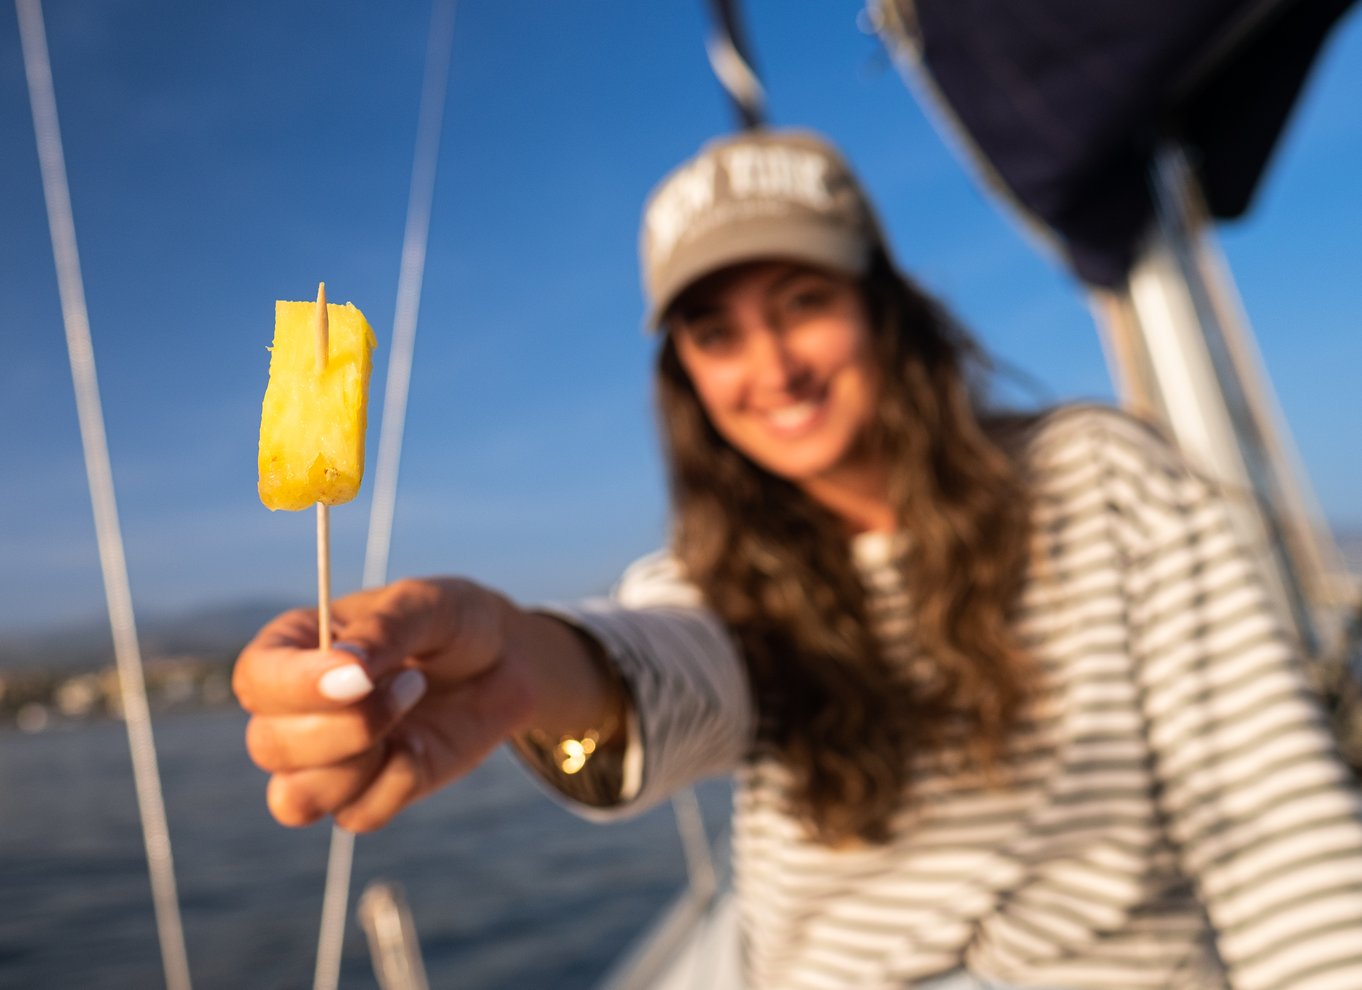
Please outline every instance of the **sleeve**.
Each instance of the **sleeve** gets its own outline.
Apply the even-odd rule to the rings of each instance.
[[[552,762],[522,749],[518,753],[555,797],[586,818],[611,819],[642,811],[701,778],[731,772],[749,749],[755,719],[747,676],[738,648],[716,615],[703,606],[699,592],[682,577],[680,567],[670,555],[658,553],[639,561],[627,571],[609,598],[543,607],[540,611],[558,617],[594,639],[621,677],[630,699],[626,748],[620,766],[590,760],[579,774],[569,776],[558,771]]]
[[[1184,464],[1172,448],[1137,424],[1129,423],[1105,445],[1109,499],[1124,531],[1131,640],[1162,811],[1185,872],[1195,883],[1235,990],[1356,990],[1362,986],[1362,807],[1303,672],[1297,649],[1268,596],[1261,571],[1235,534],[1227,503],[1218,491]]]

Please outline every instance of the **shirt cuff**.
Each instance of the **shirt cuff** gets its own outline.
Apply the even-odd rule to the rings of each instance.
[[[600,646],[600,656],[613,666],[625,691],[623,729],[625,737],[622,751],[604,752],[599,750],[589,756],[581,769],[574,773],[565,772],[553,752],[553,746],[526,736],[515,737],[511,748],[542,785],[546,785],[554,796],[575,805],[598,812],[616,808],[623,810],[637,798],[642,786],[644,757],[642,733],[632,686],[620,668],[608,644],[570,611],[561,611],[550,607],[533,610],[571,625],[578,633],[589,638]]]

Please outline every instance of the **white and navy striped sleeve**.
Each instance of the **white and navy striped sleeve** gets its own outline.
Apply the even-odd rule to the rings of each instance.
[[[595,638],[620,673],[630,696],[629,737],[614,801],[588,801],[596,808],[576,808],[590,817],[610,817],[642,810],[701,778],[731,772],[749,749],[755,719],[745,668],[734,641],[715,614],[703,606],[698,591],[682,575],[680,567],[668,553],[656,553],[639,561],[628,569],[610,597],[543,609]],[[578,790],[599,790],[599,782],[589,780],[590,760],[580,782],[535,764],[538,774],[567,798],[581,800]]]
[[[1224,496],[1185,465],[1170,447],[1133,422],[1115,420],[1104,447],[1108,493],[1128,548],[1128,594],[1131,643],[1159,793],[1159,804],[1187,875],[1194,881],[1215,933],[1217,946],[1234,990],[1358,990],[1362,985],[1362,807],[1304,675],[1293,638],[1284,631],[1258,567],[1235,533]]]

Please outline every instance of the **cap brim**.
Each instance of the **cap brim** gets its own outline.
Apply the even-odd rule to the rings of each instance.
[[[864,275],[872,251],[863,231],[831,229],[823,218],[786,218],[778,224],[766,222],[743,229],[726,229],[720,239],[698,238],[696,242],[680,248],[667,264],[668,278],[650,289],[651,304],[646,315],[644,326],[649,332],[659,330],[661,321],[678,296],[697,281],[728,267],[766,260],[781,260],[807,264],[852,276]]]

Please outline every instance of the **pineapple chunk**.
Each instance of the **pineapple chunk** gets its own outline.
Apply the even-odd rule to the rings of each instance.
[[[270,509],[302,510],[318,501],[331,506],[352,500],[358,492],[363,475],[368,383],[375,337],[363,314],[352,305],[328,305],[329,355],[325,372],[319,372],[314,326],[315,302],[276,302],[275,331],[269,369],[269,380],[263,403],[258,454],[260,499]]]

